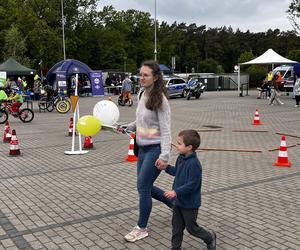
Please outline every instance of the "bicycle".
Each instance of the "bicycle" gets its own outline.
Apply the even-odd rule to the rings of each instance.
[[[61,92],[54,91],[52,87],[48,86],[46,92],[47,92],[47,96],[45,96],[40,99],[38,104],[40,112],[41,111],[43,111],[48,110],[46,111],[51,112],[55,109],[54,108],[60,113],[66,113],[70,110],[71,106],[71,104],[70,102],[64,94],[65,93]]]
[[[8,101],[4,101],[1,103],[0,114],[0,124],[2,124],[6,122],[8,119],[10,113],[14,118],[19,118],[22,122],[27,123],[31,122],[34,118],[34,113],[31,109],[27,108],[22,109],[20,108],[19,107],[17,112],[14,112],[12,109],[12,102]]]

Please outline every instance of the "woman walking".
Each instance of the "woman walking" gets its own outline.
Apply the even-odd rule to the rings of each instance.
[[[273,84],[271,98],[270,97],[269,105],[273,105],[273,102],[276,101],[276,103],[281,105],[285,104],[279,99],[280,94],[279,89],[279,82],[281,81],[277,80],[281,77],[280,72],[277,72],[275,78],[274,80],[273,78]]]
[[[137,188],[139,196],[139,216],[137,224],[130,233],[125,236],[125,239],[130,242],[142,239],[148,236],[147,227],[148,220],[152,209],[152,198],[160,201],[164,203],[169,207],[173,206],[171,200],[165,197],[162,190],[153,185],[161,171],[155,166],[167,166],[171,148],[170,109],[167,97],[167,93],[159,66],[156,61],[145,61],[140,70],[140,78],[141,86],[145,89],[140,96],[136,112],[136,120],[128,125],[128,129],[136,132],[136,141],[139,148],[137,167]]]

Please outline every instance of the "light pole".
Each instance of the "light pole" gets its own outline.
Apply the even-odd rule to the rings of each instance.
[[[64,31],[65,19],[63,11],[63,0],[61,0],[61,13],[62,25],[62,29],[63,45],[63,50],[64,60],[66,60],[65,44],[65,35]]]
[[[156,16],[156,0],[155,1],[155,21],[154,25],[155,23],[155,27],[154,42],[154,59],[156,62],[157,58],[157,33],[156,35],[157,31],[157,27]]]

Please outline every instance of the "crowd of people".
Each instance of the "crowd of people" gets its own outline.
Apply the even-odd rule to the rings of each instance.
[[[257,99],[261,99],[264,94],[269,101],[268,104],[272,106],[275,102],[279,105],[283,105],[284,104],[280,99],[279,97],[281,96],[281,91],[284,91],[284,86],[283,84],[284,82],[281,75],[280,71],[277,71],[273,77],[272,71],[270,71],[267,75],[265,79],[263,80],[262,85],[258,88],[258,94]],[[300,97],[300,74],[297,74],[296,77],[294,88],[294,93],[296,102],[295,107],[299,107]]]

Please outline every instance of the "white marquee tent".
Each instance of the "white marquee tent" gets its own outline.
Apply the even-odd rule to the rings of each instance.
[[[295,61],[293,61],[283,57],[277,53],[272,49],[268,49],[267,51],[258,57],[254,59],[247,62],[241,63],[238,64],[238,92],[240,96],[240,65],[261,64],[273,64],[271,65],[278,64],[293,64],[297,62]]]

